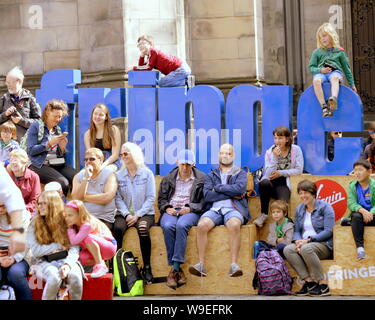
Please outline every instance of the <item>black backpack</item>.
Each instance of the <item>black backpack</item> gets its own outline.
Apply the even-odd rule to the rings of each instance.
[[[126,251],[123,249],[119,249],[113,259],[113,287],[116,292],[119,296],[136,296],[143,295],[143,280],[139,271],[137,258],[133,256],[132,251]]]

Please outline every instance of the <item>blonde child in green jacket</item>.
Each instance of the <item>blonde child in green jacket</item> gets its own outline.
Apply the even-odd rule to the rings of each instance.
[[[339,85],[345,75],[346,78],[351,88],[357,93],[347,55],[344,49],[340,47],[339,37],[333,26],[329,23],[325,23],[319,27],[316,34],[317,48],[313,51],[308,68],[309,72],[313,74],[313,85],[316,96],[322,108],[323,117],[331,116],[333,115],[332,111],[337,109],[337,100],[339,93]],[[331,82],[331,95],[328,100],[328,105],[324,98],[322,86],[324,82]]]

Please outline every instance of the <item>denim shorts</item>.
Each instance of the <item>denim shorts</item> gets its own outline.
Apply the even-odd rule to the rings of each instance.
[[[206,217],[210,219],[214,222],[215,226],[226,224],[228,220],[232,218],[236,218],[240,220],[242,225],[243,223],[244,225],[244,218],[240,212],[234,209],[230,208],[222,208],[217,211],[213,210],[210,210],[204,213],[201,217],[201,218]]]
[[[325,82],[330,82],[330,80],[333,76],[337,76],[341,82],[343,79],[343,73],[341,71],[337,70],[336,70],[326,74],[319,73],[315,75],[314,74],[313,80],[317,79],[321,79],[323,84]]]

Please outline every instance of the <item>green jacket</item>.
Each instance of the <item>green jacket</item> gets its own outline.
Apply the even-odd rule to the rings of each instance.
[[[359,182],[355,180],[351,182],[350,182],[349,186],[348,197],[348,207],[351,213],[355,212],[359,212],[357,211],[363,207],[357,202],[358,198],[356,190],[356,184]],[[371,204],[371,208],[370,212],[371,212],[375,214],[375,180],[371,178],[370,179],[370,192]]]
[[[340,48],[335,48],[331,51],[324,49],[315,49],[312,54],[310,60],[308,67],[309,72],[314,75],[320,73],[320,69],[323,68],[325,63],[330,65],[341,71],[345,75],[348,82],[351,87],[355,86],[354,85],[354,78],[350,68],[349,61],[348,57],[344,49]]]

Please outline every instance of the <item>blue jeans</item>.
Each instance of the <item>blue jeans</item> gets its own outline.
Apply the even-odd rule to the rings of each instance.
[[[184,258],[186,249],[186,245],[188,233],[191,227],[197,225],[200,216],[195,213],[189,213],[184,215],[178,216],[172,216],[166,213],[165,212],[162,216],[160,223],[164,233],[164,237],[167,251],[168,260],[168,264],[171,265],[175,262],[184,263]]]
[[[185,86],[186,84],[187,77],[191,74],[191,70],[189,66],[185,63],[183,63],[180,67],[175,70],[171,72],[167,75],[163,77],[158,81],[158,85],[161,87]]]
[[[17,300],[32,300],[32,295],[27,278],[26,279],[29,269],[29,265],[24,259],[18,263],[14,264],[8,268],[0,267],[0,283],[5,283],[10,285],[14,289]]]

